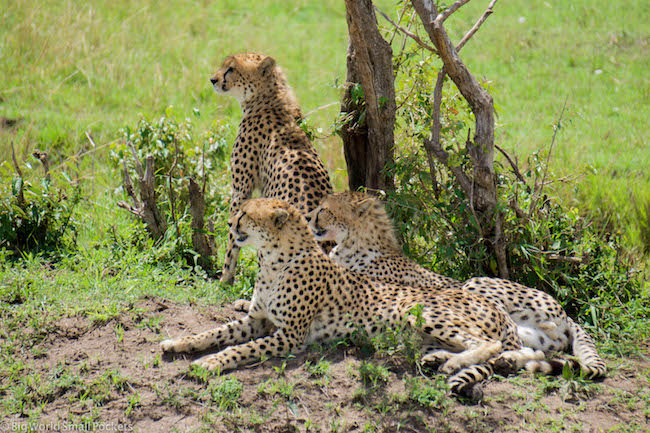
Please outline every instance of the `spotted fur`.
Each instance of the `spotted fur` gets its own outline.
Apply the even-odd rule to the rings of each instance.
[[[547,354],[572,350],[583,372],[590,378],[606,375],[606,366],[598,354],[593,341],[585,331],[569,317],[559,303],[551,296],[541,291],[506,280],[494,278],[474,278],[462,283],[427,270],[403,255],[391,222],[381,201],[369,195],[358,192],[344,192],[333,194],[323,199],[319,207],[308,215],[310,225],[318,240],[333,240],[338,245],[330,252],[330,258],[341,266],[380,279],[400,284],[436,289],[455,287],[486,298],[502,308],[517,325],[518,333],[524,345]],[[547,372],[552,368],[547,365],[530,363],[525,368]]]
[[[259,190],[262,197],[278,198],[287,201],[305,213],[316,207],[322,197],[332,191],[328,174],[314,147],[298,123],[302,116],[300,108],[285,76],[272,57],[249,53],[227,56],[220,70],[210,79],[217,94],[233,96],[240,104],[243,114],[238,134],[234,144],[230,161],[232,196],[230,204],[230,215],[234,216],[244,200],[250,198],[255,190]],[[229,235],[224,262],[221,281],[228,284],[233,282],[240,250]]]
[[[215,346],[224,348],[217,353],[200,358],[194,362],[211,370],[225,371],[267,357],[300,352],[310,343],[350,337],[352,332],[361,328],[371,337],[376,336],[386,325],[395,326],[405,322],[420,334],[426,351],[422,361],[439,365],[439,371],[450,375],[449,382],[452,392],[475,397],[474,385],[491,373],[493,366],[524,362],[544,356],[529,349],[523,350],[514,322],[488,299],[455,289],[438,289],[433,297],[430,289],[402,286],[372,279],[344,268],[331,261],[316,242],[305,218],[297,209],[284,201],[260,198],[247,201],[230,223],[233,237],[238,246],[252,245],[258,249],[260,269],[247,315],[242,319],[196,335],[161,342],[163,351],[184,352],[200,351]],[[421,307],[421,315],[412,313],[415,307]]]

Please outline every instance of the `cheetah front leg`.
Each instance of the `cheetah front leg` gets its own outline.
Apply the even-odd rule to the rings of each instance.
[[[172,339],[165,340],[160,343],[161,349],[165,352],[193,352],[202,351],[215,346],[226,346],[240,344],[250,340],[258,338],[273,332],[274,327],[270,321],[266,319],[255,319],[247,315],[244,318],[230,322],[211,330],[195,335]]]
[[[229,212],[229,225],[228,240],[224,260],[220,282],[227,285],[233,285],[237,266],[240,254],[240,247],[235,244],[234,235],[231,230],[231,221],[238,211],[243,202],[252,196],[258,179],[259,166],[254,162],[250,162],[250,171],[243,171],[239,167],[246,162],[247,156],[242,146],[240,135],[238,136],[234,145],[231,157],[231,180],[232,194]]]
[[[297,338],[288,334],[283,328],[279,328],[271,335],[256,339],[243,344],[228,347],[215,354],[202,357],[192,363],[210,370],[222,372],[228,370],[234,369],[240,366],[269,357],[275,357],[290,353],[294,354],[302,351],[304,346],[301,341]]]
[[[228,235],[228,240],[224,260],[220,282],[227,285],[232,285],[234,282],[237,264],[239,259],[241,249],[234,243],[234,235],[229,230]]]

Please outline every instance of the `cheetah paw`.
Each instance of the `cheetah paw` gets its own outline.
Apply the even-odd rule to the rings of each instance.
[[[454,354],[450,352],[445,350],[437,350],[427,354],[422,357],[422,362],[428,365],[433,366],[439,366],[449,360]]]
[[[248,312],[251,304],[252,303],[248,300],[242,299],[238,299],[232,303],[232,306],[235,311],[246,312]]]
[[[168,339],[160,342],[160,347],[163,352],[187,352],[189,348],[187,343],[185,343],[180,339]]]
[[[212,371],[220,372],[224,370],[224,366],[222,362],[215,356],[205,356],[192,362],[192,365],[207,369],[207,370]]]

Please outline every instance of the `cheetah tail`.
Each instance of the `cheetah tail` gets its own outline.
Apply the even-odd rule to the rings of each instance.
[[[479,365],[473,365],[462,369],[448,378],[447,382],[451,393],[474,401],[478,401],[482,399],[483,393],[480,387],[475,385],[479,382],[487,379],[494,374],[493,367],[489,364],[481,364]]]
[[[525,370],[534,373],[540,373],[546,375],[550,375],[557,376],[561,375],[566,364],[574,371],[579,371],[581,365],[576,361],[571,359],[552,358],[544,360],[533,360],[525,362]]]
[[[571,334],[573,355],[578,359],[582,371],[586,377],[592,378],[605,377],[607,370],[605,363],[598,353],[592,338],[580,325],[576,323],[569,317],[569,329]]]

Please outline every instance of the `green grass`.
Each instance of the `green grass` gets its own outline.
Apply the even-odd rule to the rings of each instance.
[[[332,85],[345,76],[346,25],[343,5],[339,1],[243,3],[228,0],[215,4],[174,1],[162,5],[147,0],[134,3],[109,2],[73,3],[23,1],[1,2],[2,10],[0,71],[5,78],[0,89],[0,116],[23,119],[16,129],[0,132],[0,160],[9,158],[9,141],[13,139],[23,160],[35,147],[55,153],[60,162],[82,150],[93,150],[86,131],[99,148],[92,172],[83,174],[113,188],[118,182],[104,164],[107,143],[120,137],[118,129],[133,122],[139,112],[153,119],[171,106],[181,119],[197,107],[202,114],[197,130],[203,130],[216,119],[225,119],[236,127],[241,114],[235,100],[215,96],[207,80],[227,54],[242,51],[257,51],[275,56],[286,72],[306,112],[313,112],[310,122],[326,131],[336,115],[339,92]],[[497,142],[524,161],[527,155],[550,144],[553,124],[566,99],[569,104],[563,130],[554,149],[552,166],[559,177],[585,173],[576,183],[557,185],[558,195],[607,223],[610,230],[620,230],[627,239],[626,246],[634,252],[650,244],[650,218],[644,208],[650,201],[650,177],[645,169],[650,163],[646,122],[650,118],[649,33],[642,17],[650,13],[648,3],[640,0],[620,6],[598,7],[585,0],[569,4],[498,2],[495,11],[463,51],[464,60],[475,74],[491,82],[498,114]],[[339,188],[345,186],[345,166],[338,138],[328,137],[316,142]],[[486,2],[473,1],[447,22],[456,41],[479,15]],[[384,11],[392,14],[392,2],[377,2]]]
[[[244,51],[261,52],[276,57],[297,90],[305,113],[339,100],[337,90],[332,87],[337,77],[345,73],[345,52],[347,41],[344,11],[339,1],[331,0],[323,2],[267,2],[263,4],[226,1],[216,4],[175,1],[162,4],[150,1],[132,3],[108,2],[72,3],[24,1],[2,1],[1,50],[3,59],[0,70],[5,79],[0,90],[0,115],[10,118],[22,118],[15,142],[23,142],[18,152],[25,158],[35,146],[49,151],[58,150],[63,159],[79,149],[92,147],[84,132],[89,132],[98,146],[118,138],[118,129],[132,122],[140,111],[150,117],[161,116],[169,105],[183,118],[196,106],[203,114],[200,130],[218,118],[226,118],[236,127],[241,116],[236,100],[216,97],[208,80],[228,54]],[[329,142],[322,145],[331,167],[342,161],[342,153]],[[317,124],[326,124],[334,117],[337,107],[331,106],[313,116]],[[9,155],[8,134],[2,134],[0,142],[0,154],[4,160]]]
[[[641,17],[650,13],[650,4],[641,0],[628,3],[613,2],[606,7],[599,7],[588,1],[566,3],[554,2],[500,2],[476,36],[463,50],[462,56],[475,74],[490,81],[495,90],[493,95],[498,111],[497,141],[509,152],[519,156],[521,162],[532,152],[551,145],[552,127],[567,100],[567,112],[553,152],[552,167],[556,175],[563,177],[584,174],[574,183],[553,185],[565,201],[601,219],[609,220],[608,229],[621,232],[627,239],[626,246],[637,251],[650,246],[650,238],[643,230],[643,222],[635,211],[650,202],[650,144],[646,126],[650,117],[650,79],[647,74],[650,64],[649,46],[650,32]],[[466,29],[484,5],[480,2],[472,2],[469,7],[461,28]]]

